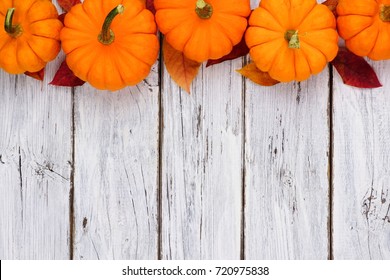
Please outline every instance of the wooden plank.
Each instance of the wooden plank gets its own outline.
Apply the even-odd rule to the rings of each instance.
[[[335,73],[334,82],[334,117],[333,134],[334,138],[333,181],[334,204],[333,209],[333,221],[334,259],[390,259],[390,128],[390,80],[388,74],[390,63],[386,62],[374,62],[372,63],[384,87],[373,90],[362,90],[343,85],[340,76]]]
[[[240,259],[240,238],[242,187],[242,101],[242,79],[234,70],[241,68],[242,64],[240,59],[207,68],[202,68],[193,84],[191,96],[179,89],[164,68],[163,75],[163,119],[164,123],[162,149],[162,259]]]
[[[245,192],[246,196],[245,213],[245,258],[250,259],[326,259],[328,255],[328,188],[329,136],[328,117],[327,113],[329,92],[328,86],[328,74],[325,72],[302,83],[291,83],[268,88],[260,87],[249,82],[247,83],[245,168],[246,180]]]
[[[56,61],[49,64],[46,71],[46,77],[43,83],[37,81],[23,75],[11,76],[0,69],[0,92],[2,107],[0,111],[0,247],[0,259],[68,259],[70,254],[69,241],[70,236],[69,219],[69,203],[71,160],[71,90],[47,85],[53,77],[63,57],[61,56]]]
[[[156,259],[158,247],[157,220],[157,194],[158,172],[159,107],[158,64],[156,63],[147,79],[135,87],[129,87],[117,92],[107,92],[94,90],[88,84],[76,89],[75,98],[75,179],[74,183],[75,201],[74,207],[75,223],[74,258],[79,259]]]

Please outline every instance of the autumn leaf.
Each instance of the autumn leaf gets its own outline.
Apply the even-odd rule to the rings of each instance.
[[[50,85],[71,87],[80,86],[86,83],[74,75],[72,71],[71,71],[66,63],[65,59],[59,68],[56,73],[54,78],[53,79],[50,83]]]
[[[79,0],[59,0],[57,1],[60,6],[66,11],[68,11],[74,6],[77,4],[81,3],[81,1]]]
[[[333,13],[336,17],[337,16],[337,12],[336,10],[339,0],[328,0],[322,3],[322,4],[327,6]]]
[[[63,25],[64,23],[65,17],[67,13],[63,13],[59,15],[58,18],[62,23]]]
[[[37,80],[42,81],[44,80],[45,68],[41,69],[40,71],[36,72],[25,72],[24,74]]]
[[[377,88],[382,86],[375,72],[365,59],[352,53],[344,48],[340,48],[339,52],[335,59],[331,62],[338,72],[342,78],[343,82],[348,85],[360,88]]]
[[[187,92],[190,93],[190,87],[193,80],[196,76],[199,70],[201,63],[191,60],[185,57],[183,53],[174,49],[164,38],[163,45],[163,55],[166,68],[173,80],[182,88]]]
[[[156,12],[154,5],[154,0],[146,0],[146,8],[152,12],[154,15]]]
[[[241,69],[236,71],[245,77],[248,78],[255,83],[264,86],[272,86],[277,84],[280,83],[280,82],[271,78],[269,74],[258,69],[255,64],[256,63],[252,62],[245,66]]]
[[[234,46],[231,52],[221,58],[214,60],[208,60],[206,67],[208,67],[212,65],[218,64],[225,61],[230,60],[232,60],[246,55],[249,53],[249,49],[246,44],[244,35],[241,41],[241,42]]]

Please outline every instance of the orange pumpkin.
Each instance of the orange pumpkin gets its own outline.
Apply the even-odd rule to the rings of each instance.
[[[75,75],[98,89],[118,90],[128,85],[134,85],[140,82],[149,74],[151,67],[157,59],[159,48],[159,43],[156,34],[156,26],[153,14],[145,8],[145,1],[135,0],[86,0],[81,4],[74,5],[66,16],[61,34],[62,47],[66,55],[66,62]]]
[[[361,56],[367,56],[374,60],[379,60],[390,59],[390,0],[340,0],[337,9],[338,18],[337,20],[337,24],[340,36],[346,41],[346,47],[355,54]]]
[[[56,9],[50,0],[0,0],[0,22],[4,24],[0,31],[0,68],[12,74],[18,74],[26,72],[37,72],[44,68],[47,63],[55,58],[60,50],[59,34],[63,24],[58,19],[58,14]]]
[[[334,15],[326,6],[318,4],[315,0],[262,0],[259,7],[253,11],[249,20],[249,27],[246,33],[246,42],[250,50],[250,54],[256,65],[261,71],[266,72],[274,79],[283,82],[288,82],[293,80],[300,81],[307,79],[312,74],[316,74],[322,71],[329,61],[333,60],[337,54],[338,50],[338,35],[336,29],[336,21]]]
[[[240,42],[247,26],[247,18],[250,13],[250,5],[249,0],[155,0],[154,5],[156,9],[156,20],[160,31],[164,34],[167,41],[173,48],[184,53],[187,58],[200,62],[210,59],[217,59],[231,52],[233,46]]]

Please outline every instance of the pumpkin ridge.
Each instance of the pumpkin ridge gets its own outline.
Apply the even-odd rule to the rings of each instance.
[[[314,46],[308,42],[304,40],[301,40],[301,42],[303,42],[313,48],[317,50],[324,56],[327,61],[328,61],[327,58],[326,54],[324,53],[322,49],[318,48],[315,46]]]
[[[364,28],[357,33],[353,36],[347,39],[350,40],[354,38],[367,29],[373,26],[376,22],[374,21],[373,23],[365,28]],[[377,33],[377,37],[379,32],[379,30]],[[375,41],[376,43],[376,40]]]
[[[281,34],[281,38],[276,38],[272,40],[267,41],[259,44],[253,45],[249,48],[252,48],[263,45],[264,44],[270,43],[277,40],[281,40],[282,36],[284,41],[285,41],[283,36]]]
[[[123,52],[127,54],[136,60],[149,67],[151,66],[150,64],[139,58],[134,54],[132,50],[127,48],[122,45],[121,46],[120,50],[117,50],[117,53]]]
[[[376,37],[374,41],[373,47],[372,48],[368,53],[369,56],[373,51],[376,45],[378,40],[379,34],[382,30],[383,33],[382,29],[382,25],[380,24],[378,28],[378,33],[377,31]]]
[[[284,25],[276,19],[272,13],[270,12],[272,11],[267,10],[265,7],[261,6],[260,7],[269,13],[272,17],[279,25],[280,27],[281,25],[282,29],[285,29]]]
[[[257,25],[253,23],[251,23],[251,17],[249,18],[248,23],[249,26],[265,28],[271,30],[278,32],[284,32],[285,28],[280,24],[270,12],[262,7],[258,7],[257,9],[261,9],[263,10],[270,15],[271,18],[276,22],[279,27],[279,30],[277,30],[270,28],[267,26],[263,26]]]
[[[280,47],[276,50],[275,50],[272,60],[273,61],[269,64],[271,65],[269,69],[264,71],[269,72],[271,68],[275,61],[278,54],[279,52],[280,54],[281,48],[282,50],[285,46],[283,42]],[[258,46],[269,43],[274,41],[276,40],[271,40],[273,41],[266,42],[262,44],[259,44]]]
[[[26,40],[27,45],[28,45],[31,50],[40,61],[44,64],[46,63],[35,51],[31,46],[29,40]]]
[[[303,52],[307,60],[308,61],[309,61],[308,59],[308,55],[306,53],[305,49],[308,45],[311,48],[317,50],[323,57],[326,62],[327,60],[326,55],[320,50],[316,48],[310,44],[306,43],[308,42],[303,42],[302,52]],[[314,72],[312,68],[310,63],[308,63],[309,65],[309,67],[311,71],[311,73],[315,73]],[[306,44],[307,46],[305,46]]]
[[[311,11],[309,11],[304,15],[299,23],[296,27],[293,28],[298,29],[299,29],[299,27],[304,21],[307,17],[314,9],[316,6],[317,5],[313,5],[313,7],[309,10]]]
[[[305,58],[306,61],[308,66],[309,66],[310,72],[310,76],[313,72],[312,67],[308,60],[308,57],[305,51],[303,50],[305,49],[301,49],[301,52]]]

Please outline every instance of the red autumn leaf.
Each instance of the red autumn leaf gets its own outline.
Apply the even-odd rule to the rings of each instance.
[[[154,15],[156,12],[154,5],[154,0],[146,0],[146,8],[152,12]]]
[[[356,55],[344,48],[340,48],[339,52],[335,59],[331,62],[338,72],[342,78],[343,82],[348,85],[360,88],[377,88],[382,86],[375,72],[365,59],[361,57]]]
[[[245,36],[244,35],[241,41],[241,42],[234,46],[231,52],[221,58],[214,60],[208,60],[206,67],[208,67],[215,64],[219,64],[220,63],[228,60],[232,60],[246,55],[249,53],[249,49],[246,44],[245,40]]]
[[[336,17],[337,16],[337,12],[336,10],[339,0],[328,0],[322,3],[322,4],[327,6],[333,13]]]
[[[58,18],[62,23],[63,25],[64,23],[65,17],[67,13],[66,12],[61,14],[58,16]]]
[[[66,63],[65,59],[59,68],[56,73],[54,78],[53,79],[50,83],[50,85],[71,87],[80,86],[86,83],[74,75],[72,71],[71,71]]]
[[[257,84],[264,86],[272,86],[277,84],[280,83],[280,82],[271,78],[269,74],[258,69],[253,61],[247,65],[242,68],[242,69],[236,71],[239,73],[243,76],[250,79],[252,81]]]
[[[183,53],[175,49],[164,39],[163,44],[163,52],[164,62],[167,70],[174,81],[182,88],[187,92],[190,93],[190,87],[193,80],[196,76],[199,70],[201,63],[191,60],[185,57]]]
[[[68,11],[74,6],[77,4],[81,3],[81,1],[79,0],[59,0],[57,1],[60,6],[66,11]]]
[[[25,72],[24,74],[37,80],[42,81],[44,80],[45,68],[41,69],[40,71],[36,72]]]

